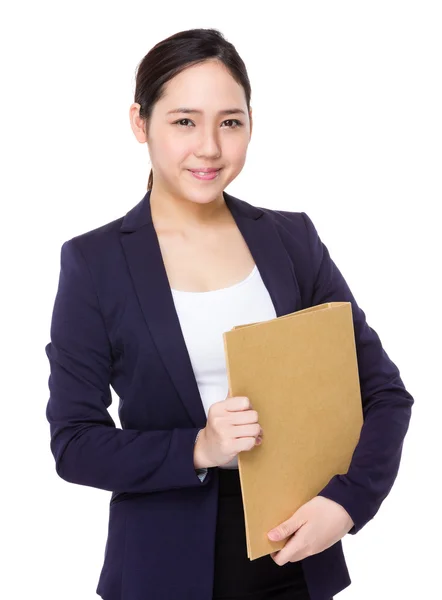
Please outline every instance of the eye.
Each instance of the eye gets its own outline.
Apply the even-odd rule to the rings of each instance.
[[[242,126],[242,122],[237,119],[229,119],[224,121],[224,123],[233,123],[235,124],[234,128],[232,125],[227,128],[234,129],[238,128]],[[189,119],[187,118],[183,118],[173,123],[182,126],[180,125],[184,122],[194,123]],[[181,125],[185,128],[188,128],[188,125]]]
[[[190,122],[191,122],[190,119],[184,118],[178,121],[176,121],[172,124],[180,124],[185,121]],[[183,126],[186,127],[188,126]]]
[[[227,122],[235,123],[235,127],[230,127],[231,129],[235,129],[243,125],[242,124],[238,119],[229,119],[223,122],[225,123],[229,123]]]

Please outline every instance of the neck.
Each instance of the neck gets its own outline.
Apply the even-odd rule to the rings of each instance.
[[[150,200],[152,219],[154,223],[160,227],[187,229],[198,229],[226,222],[232,218],[228,209],[222,194],[210,202],[200,203],[189,200],[184,197],[178,198],[163,190],[159,191],[154,185],[151,191]]]

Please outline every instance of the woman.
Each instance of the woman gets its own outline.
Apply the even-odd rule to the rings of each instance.
[[[63,243],[60,276],[51,325],[51,341],[46,347],[51,369],[47,412],[57,473],[66,481],[112,491],[104,561],[96,593],[106,600],[299,599],[328,600],[351,583],[340,542],[345,533],[355,534],[375,515],[396,478],[413,400],[364,315],[306,213],[260,209],[223,191],[242,170],[252,130],[251,91],[245,67],[233,46],[215,29],[197,29],[178,33],[154,46],[139,65],[129,122],[138,141],[147,144],[152,166],[146,195],[125,216]],[[283,549],[250,562],[247,556],[237,454],[266,441],[250,398],[229,397],[221,334],[235,325],[269,319],[332,300],[352,302],[365,423],[347,475],[335,475],[321,492],[277,528],[281,539],[288,538]],[[107,410],[111,402],[110,385],[120,397],[119,412],[122,429],[117,428]]]

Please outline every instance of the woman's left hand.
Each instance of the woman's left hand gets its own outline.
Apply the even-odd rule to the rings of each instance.
[[[278,532],[279,536],[273,539],[268,531],[268,536],[271,541],[279,541],[290,536],[290,538],[282,549],[270,554],[275,563],[281,566],[289,562],[295,562],[322,551],[339,541],[354,525],[353,520],[343,506],[322,496],[316,496],[303,505],[288,519],[272,530]]]

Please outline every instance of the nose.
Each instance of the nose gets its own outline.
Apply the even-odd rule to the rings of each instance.
[[[198,157],[218,158],[221,153],[221,148],[218,136],[218,132],[209,127],[205,129],[201,129],[200,138],[199,138],[195,154]]]

